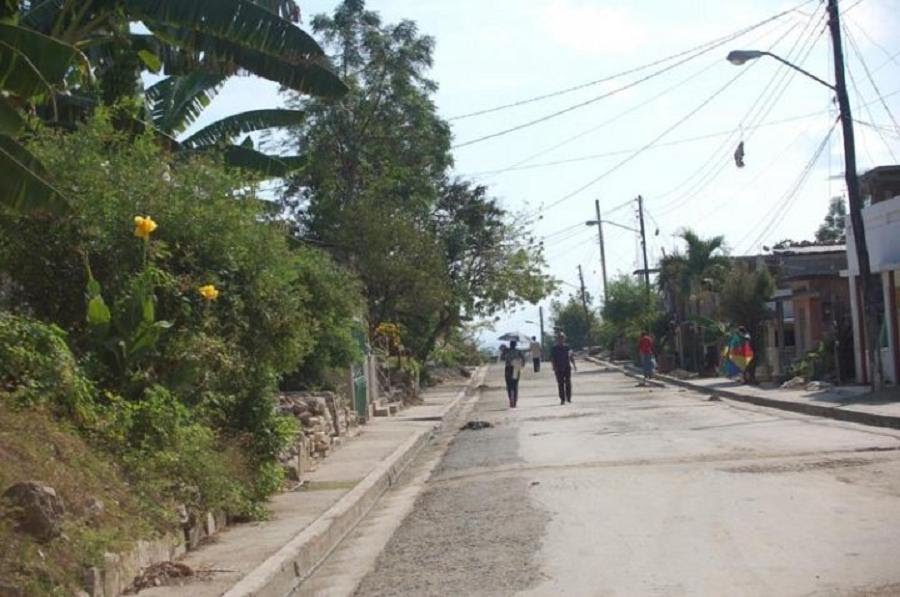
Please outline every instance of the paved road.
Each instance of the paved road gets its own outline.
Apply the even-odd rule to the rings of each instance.
[[[378,558],[375,570],[363,578],[356,595],[881,595],[900,595],[900,432],[715,401],[683,390],[636,387],[634,380],[585,363],[575,377],[575,396],[571,405],[559,406],[551,371],[523,378],[519,409],[507,410],[500,370],[492,370],[480,400],[470,410],[467,418],[492,422],[492,429],[460,432],[421,489],[421,494]]]

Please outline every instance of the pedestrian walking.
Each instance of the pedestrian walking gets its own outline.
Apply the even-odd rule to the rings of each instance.
[[[504,355],[505,369],[504,373],[505,375],[506,386],[510,407],[514,409],[517,405],[518,393],[518,385],[521,372],[525,365],[525,358],[522,352],[516,348],[517,344],[513,339],[510,344]]]
[[[730,334],[723,352],[723,359],[721,369],[723,375],[730,378],[740,377],[744,383],[749,383],[753,377],[751,368],[754,358],[750,335],[744,326],[740,326]]]
[[[530,346],[529,348],[531,357],[533,362],[533,368],[535,373],[540,372],[540,367],[542,356],[542,348],[541,344],[536,339],[536,337],[532,336]]]
[[[560,332],[556,338],[556,342],[551,351],[551,364],[557,380],[560,400],[560,404],[571,403],[572,391],[572,385],[571,378],[572,370],[576,368],[574,357],[569,346],[566,343],[566,337],[564,333]]]
[[[639,355],[644,377],[642,384],[646,384],[647,381],[653,377],[654,371],[656,366],[655,355],[655,346],[652,338],[648,331],[642,331],[638,344]]]

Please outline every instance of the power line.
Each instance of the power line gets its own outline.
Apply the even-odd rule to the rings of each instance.
[[[684,123],[709,104],[735,82],[740,77],[749,72],[749,68],[740,71],[725,84],[704,100],[697,106],[646,144],[612,167],[590,181],[553,202],[546,208],[551,208],[571,198],[597,183],[637,157],[645,151],[652,147],[661,140],[668,134]]]
[[[795,181],[774,205],[772,210],[761,221],[766,222],[761,232],[751,244],[746,247],[748,251],[757,246],[768,234],[780,216],[786,215],[805,183],[826,146],[840,119],[836,119],[826,135],[819,145],[811,158],[804,167]],[[746,235],[737,244],[742,244],[758,225],[750,229]]]
[[[492,176],[516,169],[530,162],[536,158],[543,156],[586,136],[590,135],[607,126],[614,123],[645,106],[653,103],[660,98],[675,90],[679,89],[686,84],[713,68],[721,64],[721,59],[717,58],[706,66],[642,102],[619,113],[586,130],[580,132],[550,146],[527,156],[506,167],[487,173],[486,176]],[[767,32],[762,36],[755,38],[751,43],[762,39],[772,32]],[[792,24],[786,33],[795,28],[797,24]]]
[[[698,196],[700,192],[714,182],[730,163],[730,155],[704,174],[708,167],[714,163],[724,150],[728,149],[729,153],[736,135],[740,135],[745,129],[750,131],[747,140],[753,137],[759,123],[768,115],[786,91],[797,72],[785,66],[780,66],[745,114],[731,136],[722,142],[699,168],[677,186],[656,196],[656,199],[668,196],[683,188],[693,180],[699,177],[694,185],[681,193],[673,200],[661,206],[657,206],[658,212],[662,215],[678,209]],[[819,20],[807,34],[807,28],[814,23],[816,12],[812,13],[800,34],[787,53],[788,59],[804,64],[821,35],[821,29],[818,36],[813,37],[825,14],[824,10]],[[796,51],[797,57],[792,58]],[[806,40],[801,43],[806,34]]]
[[[728,166],[730,159],[722,159],[717,166],[714,165],[724,150],[731,153],[731,148],[738,141],[746,125],[750,133],[747,139],[751,138],[755,129],[752,123],[761,120],[760,116],[767,102],[772,105],[783,93],[791,79],[783,75],[790,69],[780,64],[766,85],[729,136],[718,145],[704,162],[689,176],[676,186],[656,196],[656,200],[678,193],[676,198],[665,204],[657,207],[659,213],[664,214],[678,208],[688,202],[700,190],[707,188]],[[815,16],[813,12],[797,39],[787,52],[789,59],[797,49],[807,30]],[[695,184],[686,190],[682,190],[696,179]]]
[[[587,106],[627,90],[639,84],[657,77],[670,71],[715,49],[740,37],[748,32],[757,28],[791,12],[796,9],[790,9],[738,33],[721,38],[713,44],[709,44],[698,51],[667,66],[618,88],[587,100],[529,121],[467,141],[453,145],[453,149],[461,148],[509,134],[550,120],[557,117]],[[807,0],[805,4],[815,0]]]
[[[856,97],[861,99],[861,94],[851,67],[848,60],[846,63],[846,70]],[[891,146],[885,138],[883,133],[878,127],[873,127],[879,137],[890,155],[893,162],[897,161]],[[864,108],[871,121],[875,120],[869,105],[865,105]],[[858,60],[862,60],[860,54],[856,51],[856,56]],[[879,92],[879,98],[882,103],[885,103]],[[857,106],[857,110],[860,106],[858,100]],[[851,47],[855,48],[851,41]],[[858,122],[855,118],[853,122]],[[845,28],[845,35],[847,33]],[[872,159],[870,155],[870,160]]]
[[[797,10],[816,0],[805,0],[794,7],[735,32],[663,58],[605,77],[552,92],[481,110],[448,118],[449,121],[466,119],[528,104],[556,97],[610,81],[620,77],[636,73],[670,61],[711,46],[729,41],[735,36],[740,36],[765,25]]]
[[[844,25],[852,24],[857,31],[865,37],[868,42],[877,48],[886,56],[887,60],[874,69],[873,72],[875,72],[885,65],[892,62],[900,66],[900,62],[896,62],[896,57],[900,55],[900,51],[892,55],[885,47],[878,42],[861,26],[851,19],[844,20]]]
[[[870,84],[875,91],[880,101],[882,106],[894,125],[899,134],[900,132],[900,126],[883,97],[878,86],[874,80],[871,73],[853,36],[845,26],[843,29],[845,36],[848,40],[858,61],[862,66]]]

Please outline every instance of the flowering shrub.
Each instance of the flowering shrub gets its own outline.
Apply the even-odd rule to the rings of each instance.
[[[129,468],[150,460],[140,437],[182,438],[167,445],[168,462],[182,462],[164,474],[187,475],[182,481],[191,486],[188,461],[200,462],[221,452],[241,448],[233,473],[242,491],[209,490],[233,501],[230,509],[245,512],[279,484],[276,456],[292,435],[291,423],[274,409],[278,381],[289,371],[315,376],[324,368],[345,364],[356,351],[352,335],[354,311],[360,303],[358,284],[319,250],[290,245],[284,226],[268,220],[265,206],[252,185],[211,158],[201,157],[175,164],[152,137],[117,132],[102,109],[74,134],[48,130],[39,132],[30,148],[55,177],[54,184],[72,201],[72,216],[52,221],[39,214],[22,215],[0,214],[0,307],[26,311],[38,319],[54,323],[98,390],[94,397],[104,414],[98,432],[112,446],[119,440],[127,448]],[[159,413],[176,413],[178,417],[163,417],[169,427],[136,434],[138,412],[149,425]],[[162,462],[152,470],[164,475]]]

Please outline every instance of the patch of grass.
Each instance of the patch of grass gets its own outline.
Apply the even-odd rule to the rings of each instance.
[[[62,536],[43,545],[14,529],[9,517],[0,512],[0,580],[23,588],[27,595],[72,594],[72,590],[80,587],[85,567],[99,563],[105,552],[126,550],[135,539],[156,537],[161,529],[170,528],[173,522],[165,517],[161,509],[152,509],[140,502],[118,468],[107,455],[89,447],[76,431],[39,408],[20,409],[15,407],[0,392],[0,494],[16,482],[33,480],[53,487],[62,498],[66,511]],[[95,499],[103,503],[103,512],[92,513],[89,505]]]
[[[350,480],[348,481],[330,481],[308,482],[304,483],[299,489],[301,491],[322,491],[345,490],[353,489],[361,480]]]

